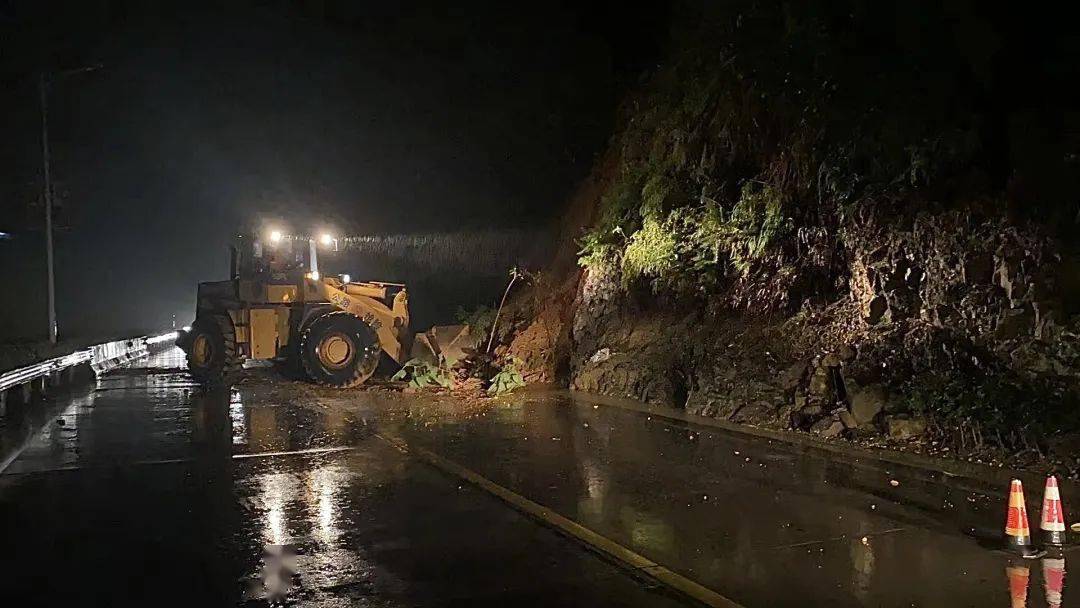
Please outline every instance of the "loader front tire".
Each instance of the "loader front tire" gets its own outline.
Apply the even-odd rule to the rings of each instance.
[[[227,315],[211,315],[195,319],[187,342],[187,360],[189,372],[201,384],[215,384],[227,381],[233,373],[240,369],[240,361],[237,355],[235,332],[231,321]]]
[[[303,331],[300,346],[300,357],[306,373],[315,383],[340,388],[354,387],[363,383],[374,373],[379,360],[380,348],[377,336],[368,324],[356,316],[344,311],[334,311],[320,316],[310,322]]]

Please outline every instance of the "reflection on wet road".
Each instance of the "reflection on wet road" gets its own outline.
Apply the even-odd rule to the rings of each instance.
[[[409,441],[429,448],[727,596],[749,606],[801,606],[813,597],[815,604],[835,606],[921,606],[1010,605],[1001,574],[1008,557],[980,547],[965,531],[1000,527],[1003,507],[977,490],[947,486],[897,472],[850,465],[807,455],[785,446],[715,431],[689,429],[635,412],[593,406],[576,398],[543,395],[520,398],[467,420],[449,420],[433,425],[420,420],[402,431]],[[1029,600],[1028,606],[1041,606],[1042,601]]]
[[[999,527],[1002,508],[979,488],[949,486],[905,472],[834,462],[766,441],[696,429],[555,393],[528,393],[488,404],[460,404],[443,397],[390,395],[376,391],[322,391],[257,375],[233,389],[203,392],[186,377],[178,350],[155,356],[144,368],[117,370],[84,392],[57,401],[48,422],[27,441],[9,428],[2,435],[6,452],[18,455],[0,476],[0,535],[8,552],[3,589],[33,605],[121,605],[139,603],[264,604],[279,597],[304,605],[396,606],[493,605],[681,606],[675,595],[595,556],[469,485],[403,455],[379,437],[392,434],[462,465],[746,606],[1069,606],[1064,554],[1029,563],[981,548],[965,531]]]
[[[151,359],[151,369],[124,369],[102,378],[96,388],[57,404],[56,415],[22,450],[0,478],[0,535],[5,547],[3,598],[20,598],[16,605],[266,605],[282,590],[289,605],[350,606],[435,606],[578,605],[675,606],[683,602],[635,578],[478,491],[408,458],[373,435],[375,421],[370,413],[321,410],[246,399],[244,390],[203,393],[187,380],[176,352]]]

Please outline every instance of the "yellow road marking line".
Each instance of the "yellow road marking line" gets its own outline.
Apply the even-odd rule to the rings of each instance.
[[[708,588],[669,569],[551,510],[483,477],[477,473],[418,446],[411,446],[401,439],[375,434],[404,453],[413,455],[443,471],[456,476],[476,486],[545,524],[573,537],[630,568],[638,570],[666,586],[707,606],[718,608],[743,608],[741,605]]]
[[[263,452],[256,452],[235,454],[231,455],[233,459],[240,459],[270,457],[312,454],[331,453],[336,452],[351,451],[356,448],[352,446],[338,446],[334,447],[313,448],[289,451]]]

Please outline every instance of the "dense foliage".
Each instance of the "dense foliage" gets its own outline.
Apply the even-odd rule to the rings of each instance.
[[[450,368],[453,363],[446,361],[440,356],[438,365],[415,358],[406,361],[400,370],[391,377],[391,381],[405,381],[411,387],[419,389],[433,387],[451,388],[453,384]]]
[[[497,396],[511,392],[516,389],[526,385],[520,370],[523,364],[518,358],[509,358],[504,363],[497,373],[491,379],[489,385],[486,391],[489,395]]]
[[[1009,154],[1033,135],[1014,132],[1018,119],[1043,124],[999,99],[986,99],[1002,86],[997,69],[980,54],[997,51],[1010,24],[1006,15],[980,15],[974,6],[963,17],[985,29],[960,40],[948,8],[920,3],[897,5],[852,0],[836,3],[678,2],[672,27],[669,59],[646,78],[640,90],[626,102],[614,144],[619,167],[600,203],[599,221],[581,240],[580,264],[617,268],[626,286],[644,280],[654,287],[701,294],[752,282],[770,284],[763,301],[734,298],[738,304],[795,305],[801,296],[837,285],[830,265],[844,222],[863,207],[901,201],[906,205],[953,205],[957,199],[1001,195],[1008,179],[1023,178],[1029,164]],[[1026,201],[1028,210],[1041,217],[1072,216],[1076,189]],[[1063,173],[1076,171],[1055,161]]]

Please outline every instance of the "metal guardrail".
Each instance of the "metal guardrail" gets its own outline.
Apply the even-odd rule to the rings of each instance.
[[[0,393],[35,380],[80,364],[89,363],[96,374],[148,354],[147,346],[167,342],[176,338],[178,332],[169,332],[164,334],[148,337],[144,336],[124,340],[109,342],[82,349],[70,354],[20,368],[0,374]]]
[[[91,362],[92,354],[90,348],[64,356],[51,359],[35,364],[0,374],[0,391],[4,391],[59,371],[84,363]]]
[[[147,355],[146,337],[138,337],[133,339],[110,342],[91,347],[92,355],[91,366],[96,375]]]

